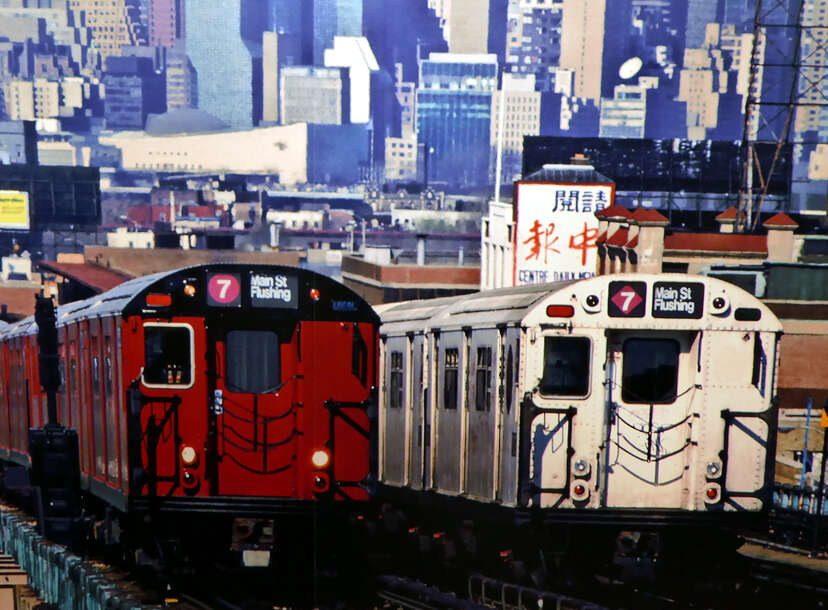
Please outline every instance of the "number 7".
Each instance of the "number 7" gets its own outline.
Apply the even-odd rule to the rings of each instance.
[[[635,291],[631,290],[623,290],[618,293],[625,298],[621,310],[625,313],[629,312],[629,307],[631,302],[636,295]]]
[[[226,294],[232,283],[231,279],[227,278],[217,278],[216,281],[220,288],[219,297],[222,301],[226,298]]]

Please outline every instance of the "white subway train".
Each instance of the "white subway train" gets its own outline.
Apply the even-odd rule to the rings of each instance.
[[[575,281],[501,289],[469,295],[381,306],[378,465],[379,494],[433,513],[456,508],[461,519],[473,519],[491,509],[501,522],[505,514],[552,523],[616,525],[619,530],[739,523],[739,518],[761,516],[771,503],[776,432],[776,376],[781,324],[768,308],[741,288],[714,278],[674,274],[620,274]]]

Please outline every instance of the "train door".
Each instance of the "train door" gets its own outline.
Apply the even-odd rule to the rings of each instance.
[[[7,369],[7,357],[9,344],[8,341],[4,343],[0,343],[0,456],[4,459],[8,459],[9,437],[10,439],[9,422],[10,409],[9,400],[9,377]]]
[[[116,388],[117,363],[115,356],[114,334],[115,318],[110,317],[102,320],[102,344],[101,365],[103,389],[103,416],[105,434],[106,456],[106,473],[107,481],[114,487],[118,487],[120,474],[118,433],[120,424],[118,404],[120,393]]]
[[[330,457],[327,470],[330,480],[331,495],[337,499],[365,500],[368,496],[363,482],[370,473],[371,426],[367,409],[374,377],[376,352],[374,336],[375,326],[371,323],[302,321],[301,326],[301,369],[304,375],[303,396],[305,404],[304,433],[299,442],[300,467],[296,469],[299,480],[300,497],[309,498],[318,490],[310,485],[317,475],[304,465],[310,463],[319,468],[318,464],[312,458],[325,450]]]
[[[437,388],[435,418],[435,446],[433,484],[438,490],[457,493],[461,492],[462,459],[464,442],[464,411],[466,387],[465,381],[467,366],[466,340],[464,331],[450,331],[441,333],[437,342]]]
[[[424,424],[423,433],[423,450],[422,454],[423,464],[423,488],[428,489],[433,487],[434,458],[434,425],[436,398],[438,394],[435,389],[437,381],[437,336],[430,333],[424,336],[424,353],[423,360],[425,388],[423,394],[423,420]]]
[[[92,439],[90,423],[91,419],[90,405],[91,401],[90,361],[88,357],[89,351],[88,347],[90,340],[88,330],[88,321],[82,319],[78,324],[78,351],[79,389],[79,417],[77,425],[79,436],[79,446],[81,457],[82,477],[88,477],[92,470]]]
[[[410,340],[405,335],[386,338],[385,345],[384,397],[383,462],[383,481],[401,485],[406,483],[407,425],[408,406],[412,397],[407,391],[407,371],[410,367]]]
[[[695,332],[609,332],[607,360],[605,368],[607,376],[607,421],[604,459],[605,463],[603,503],[610,507],[683,508],[687,500],[686,466],[689,460],[691,431],[695,398],[696,409],[700,408],[700,397],[696,397],[696,359]]]
[[[493,499],[494,492],[495,448],[497,442],[495,431],[498,412],[498,381],[499,333],[496,329],[474,330],[470,336],[469,363],[468,423],[466,451],[466,479],[465,490],[473,497],[483,499]]]
[[[102,345],[101,319],[93,319],[89,321],[90,370],[91,416],[91,422],[94,474],[95,479],[106,480],[106,451],[105,420],[103,396],[103,366],[101,352]]]
[[[424,483],[423,476],[423,462],[426,428],[424,418],[425,407],[424,409],[425,387],[423,378],[424,370],[425,348],[425,340],[424,335],[418,334],[411,337],[409,342],[411,383],[410,388],[410,419],[408,439],[409,468],[408,483],[413,488],[422,489]]]
[[[510,506],[517,502],[517,485],[518,463],[517,448],[519,431],[517,416],[519,412],[518,379],[520,348],[520,329],[511,327],[502,331],[502,347],[499,401],[500,416],[499,421],[499,459],[497,459],[498,473],[496,492],[500,501]]]
[[[211,400],[218,460],[214,467],[213,494],[224,495],[291,497],[296,494],[297,483],[294,472],[304,409],[310,407],[302,398],[302,386],[314,383],[314,379],[304,379],[298,367],[298,325],[294,323],[248,323],[240,322],[213,326],[208,337],[208,346],[213,352],[209,359],[215,368],[215,384]]]

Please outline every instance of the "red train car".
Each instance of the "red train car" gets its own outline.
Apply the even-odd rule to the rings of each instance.
[[[367,499],[374,437],[371,409],[375,377],[378,319],[372,308],[356,294],[327,277],[302,269],[263,265],[211,264],[134,279],[94,298],[58,307],[57,322],[63,384],[58,399],[59,423],[79,431],[81,488],[120,522],[120,530],[151,520],[158,536],[159,523],[169,523],[172,534],[181,537],[189,530],[204,539],[204,529],[198,515],[235,520],[235,549],[261,548],[273,534],[251,535],[253,520],[316,513],[320,507]],[[30,318],[0,330],[0,458],[28,467],[27,430],[45,423],[47,402],[38,382],[36,325]],[[217,530],[210,537],[225,539]]]

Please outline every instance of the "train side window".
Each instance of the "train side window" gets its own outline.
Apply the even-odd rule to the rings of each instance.
[[[540,394],[550,396],[584,396],[588,395],[590,366],[590,342],[588,338],[582,337],[546,337],[544,345],[544,365],[542,378],[540,384]]]
[[[491,407],[491,389],[492,367],[492,347],[477,347],[477,354],[476,381],[475,404],[476,411],[489,411]]]
[[[92,387],[93,395],[97,397],[100,395],[100,361],[99,356],[96,354],[92,356]],[[96,351],[96,342],[93,342],[93,349]]]
[[[506,387],[505,390],[506,412],[510,414],[513,395],[514,374],[512,346],[509,346],[507,354],[505,383]]]
[[[225,357],[226,378],[225,382],[228,389],[234,392],[260,394],[275,392],[280,387],[281,375],[280,342],[276,332],[263,330],[232,330],[227,333]]]
[[[455,348],[445,350],[444,379],[444,389],[443,396],[445,409],[457,409],[458,391],[459,357],[459,351]]]
[[[751,382],[758,390],[761,396],[764,396],[765,380],[767,365],[767,357],[764,350],[760,334],[757,331],[754,336],[753,364],[752,377]]]
[[[362,386],[366,386],[367,380],[367,371],[368,351],[367,346],[363,338],[358,325],[355,322],[353,326],[352,345],[352,361],[351,370],[353,375],[358,378]]]
[[[403,353],[399,351],[394,351],[390,353],[389,390],[389,406],[392,408],[399,408],[402,406],[403,386]]]
[[[652,404],[671,404],[677,399],[677,384],[679,365],[679,342],[673,339],[646,339],[634,338],[623,341],[622,400],[627,403]]]
[[[103,361],[104,389],[104,394],[106,398],[110,398],[112,395],[113,384],[112,383],[112,361],[111,356],[108,352],[104,357]]]
[[[192,365],[193,359],[192,336],[192,330],[189,326],[181,325],[148,324],[144,326],[145,344],[145,364],[143,372],[143,380],[146,385],[174,386],[188,386],[192,384]]]

